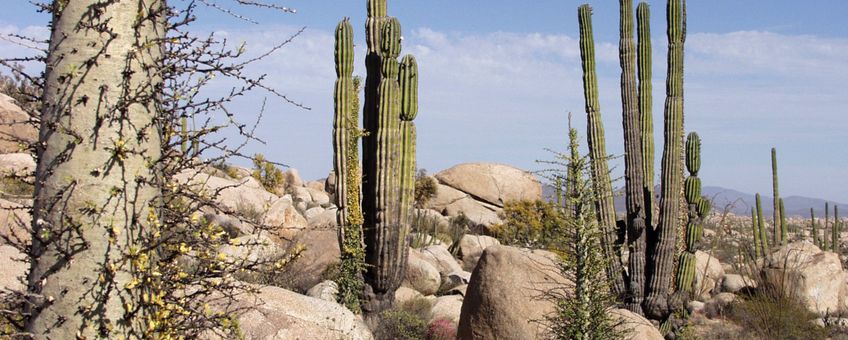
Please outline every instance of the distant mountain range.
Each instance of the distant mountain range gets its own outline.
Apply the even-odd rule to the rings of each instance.
[[[714,209],[721,211],[730,204],[731,212],[738,215],[750,215],[751,211],[751,207],[755,205],[755,195],[721,187],[713,186],[707,186],[702,189],[702,195],[712,198],[713,200]],[[816,217],[824,217],[824,210],[826,201],[830,204],[831,216],[834,205],[843,207],[843,211],[842,216],[848,216],[848,204],[833,202],[818,198],[813,198],[798,196],[783,196],[785,209],[787,210],[787,216],[794,216],[809,217],[810,212],[810,208],[814,208]],[[771,196],[761,196],[764,216],[772,216],[773,212],[773,201]],[[625,201],[623,189],[618,189],[616,192],[615,204],[617,212],[624,212],[625,206]],[[551,186],[547,185],[543,185],[543,195],[547,200],[552,200],[555,194],[555,189]],[[659,194],[659,187],[655,190]]]

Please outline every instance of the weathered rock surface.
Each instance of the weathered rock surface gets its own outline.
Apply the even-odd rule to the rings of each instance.
[[[462,261],[462,266],[465,271],[473,271],[479,258],[485,249],[494,245],[500,245],[500,242],[495,238],[487,236],[466,234],[460,239],[458,256]]]
[[[463,296],[458,295],[439,296],[433,303],[431,310],[430,322],[440,319],[446,319],[455,323],[459,323],[461,310],[463,303]]]
[[[268,209],[264,217],[263,223],[269,230],[276,241],[290,241],[299,233],[309,226],[307,219],[301,215],[293,205],[292,196],[285,195],[272,203]]]
[[[194,190],[198,192],[204,191],[209,195],[220,193],[214,198],[217,202],[227,209],[234,212],[248,212],[263,215],[273,203],[278,200],[277,196],[268,192],[263,189],[249,185],[249,179],[235,180],[231,180],[202,173],[191,170],[187,170],[175,176],[175,179],[178,183],[187,184]]]
[[[535,321],[543,321],[546,315],[555,309],[555,302],[544,297],[545,292],[557,288],[568,287],[572,284],[560,275],[555,254],[543,251],[532,251],[506,246],[497,245],[486,248],[473,272],[462,306],[458,335],[460,339],[536,339],[542,337],[543,327]]]
[[[304,249],[300,257],[285,267],[285,275],[291,281],[290,284],[298,291],[305,291],[322,281],[324,272],[331,266],[338,264],[340,261],[340,252],[338,243],[337,230],[333,229],[308,229],[297,235],[286,251],[290,254],[298,247],[303,247]]]
[[[315,298],[331,302],[336,302],[337,297],[338,293],[338,284],[335,282],[330,280],[326,280],[318,284],[308,290],[306,295]]]
[[[22,253],[16,248],[9,245],[0,245],[0,292],[5,291],[24,291],[27,289],[20,279],[24,279],[29,267],[28,263],[24,262],[26,255]]]
[[[625,334],[625,339],[632,340],[663,340],[664,338],[657,328],[656,328],[645,318],[626,309],[615,309],[608,312],[613,322],[617,324],[617,329]]]
[[[31,237],[29,229],[32,219],[24,205],[6,200],[0,199],[0,236],[11,240],[20,245],[26,244],[30,241]]]
[[[395,295],[395,305],[399,305],[404,303],[410,301],[420,298],[423,298],[424,295],[417,291],[411,288],[402,286],[396,290]]]
[[[417,249],[409,249],[409,253],[407,266],[405,276],[402,284],[415,290],[424,295],[430,295],[435,294],[438,290],[441,282],[441,278],[438,269],[427,261]]]
[[[344,339],[359,340],[374,339],[365,324],[351,312],[337,303],[326,301],[295,293],[281,288],[268,286],[261,288],[256,296],[244,297],[237,307],[257,305],[256,307],[238,316],[244,339],[278,339],[282,340],[309,339]]]
[[[702,251],[696,251],[695,256],[696,257],[695,270],[694,287],[696,294],[700,301],[707,301],[717,289],[716,288],[723,278],[725,274],[724,269],[718,259]]]
[[[478,199],[503,208],[504,202],[512,200],[533,200],[541,198],[542,190],[541,185],[531,173],[507,165],[486,163],[464,163],[445,170],[435,175],[440,183],[449,186],[466,193]]]
[[[462,269],[459,263],[453,257],[447,247],[441,244],[434,244],[421,249],[420,253],[423,259],[436,267],[442,277],[454,272],[461,271]]]
[[[0,154],[0,175],[12,175],[25,176],[30,175],[34,172],[36,165],[35,161],[31,155],[27,153],[10,153],[8,154]]]
[[[737,274],[726,274],[722,280],[721,291],[723,292],[736,293],[744,289],[749,288],[754,288],[758,285],[755,281],[745,276]]]
[[[38,132],[34,126],[28,124],[29,117],[15,102],[12,98],[4,94],[0,94],[0,153],[16,153],[21,151],[20,143],[31,144],[38,140]]]
[[[824,252],[808,241],[797,241],[781,247],[768,256],[767,260],[764,264],[764,274],[766,281],[778,287],[783,287],[786,293],[799,298],[810,311],[818,314],[833,313],[846,310],[846,296],[848,296],[848,275],[844,272],[838,255],[831,252]]]

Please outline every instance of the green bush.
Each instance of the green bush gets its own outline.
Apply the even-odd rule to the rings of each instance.
[[[382,312],[377,326],[374,333],[375,339],[380,340],[398,339],[399,340],[413,340],[424,339],[427,334],[427,321],[432,306],[428,299],[418,298],[406,302],[389,310]]]
[[[285,183],[283,172],[272,163],[267,161],[262,154],[254,154],[254,168],[252,176],[259,181],[266,190],[273,193],[281,194],[281,189]]]
[[[560,240],[559,228],[565,223],[563,213],[555,204],[540,200],[521,200],[519,201],[509,201],[505,203],[504,208],[498,215],[504,222],[491,227],[491,231],[498,240],[503,244],[530,248],[553,249],[558,248]]]
[[[414,203],[415,207],[421,208],[425,207],[429,200],[436,196],[437,192],[437,183],[432,177],[428,176],[425,169],[419,169],[416,175],[414,193],[415,191]]]
[[[739,323],[751,338],[774,339],[825,339],[828,333],[827,329],[816,325],[810,321],[815,319],[819,316],[810,312],[797,298],[783,293],[778,289],[759,281],[760,287],[753,294],[741,297],[740,301],[731,306],[729,318]]]

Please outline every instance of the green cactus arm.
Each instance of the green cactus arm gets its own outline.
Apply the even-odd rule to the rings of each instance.
[[[401,92],[401,119],[405,121],[411,121],[416,118],[418,111],[418,65],[416,59],[413,55],[405,55],[402,59],[400,66],[399,81]]]
[[[659,225],[656,229],[656,233],[651,262],[653,273],[647,285],[648,296],[643,307],[647,317],[655,319],[665,319],[672,312],[669,303],[671,279],[673,275],[673,265],[677,235],[680,225],[681,200],[679,196],[682,190],[683,174],[683,149],[684,91],[683,87],[684,75],[684,51],[686,20],[685,0],[669,0],[667,6],[667,34],[669,43],[666,88],[666,98],[664,110],[664,144],[661,173],[661,191]]]
[[[751,210],[752,232],[753,236],[754,258],[758,258],[762,256],[762,249],[760,241],[760,234],[757,219],[755,206],[754,208],[752,205]]]
[[[652,47],[650,27],[650,6],[644,2],[640,2],[637,7],[637,32],[638,38],[637,53],[638,75],[639,81],[638,85],[639,113],[641,125],[642,144],[642,153],[643,177],[646,193],[646,219],[649,225],[656,225],[656,220],[655,216],[656,204],[654,197],[654,143],[653,122],[652,67]]]
[[[760,234],[761,245],[764,256],[769,255],[769,249],[768,232],[766,227],[762,209],[761,197],[758,192],[755,197],[757,212],[757,222]]]
[[[778,179],[777,158],[776,149],[772,147],[771,152],[772,178],[773,180],[773,201],[774,211],[773,215],[774,227],[774,245],[784,244],[784,233],[782,227],[782,221],[780,218],[780,208],[779,204],[780,200],[778,184]]]
[[[607,160],[609,156],[606,152],[604,131],[600,111],[595,60],[595,51],[591,16],[593,12],[589,4],[578,7],[578,20],[580,28],[580,46],[583,74],[584,94],[588,128],[587,136],[590,153],[591,167],[593,188],[596,196],[595,201],[596,213],[603,232],[602,238],[605,257],[610,259],[607,271],[608,276],[612,282],[612,287],[614,294],[618,295],[625,291],[624,278],[621,263],[618,259],[620,254],[616,227],[617,228],[612,188]]]

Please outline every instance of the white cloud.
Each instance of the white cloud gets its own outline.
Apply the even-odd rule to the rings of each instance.
[[[687,40],[686,89],[686,128],[698,131],[704,140],[704,168],[701,174],[707,184],[730,186],[743,191],[765,191],[770,188],[768,154],[770,146],[777,145],[782,161],[782,188],[786,193],[848,200],[838,188],[848,187],[848,180],[838,170],[848,167],[848,150],[844,146],[848,122],[844,117],[848,101],[843,85],[848,78],[848,39],[785,35],[767,32],[735,32],[723,34],[691,33]],[[433,172],[463,161],[497,161],[531,169],[541,168],[533,160],[551,158],[542,148],[565,148],[567,111],[575,113],[574,125],[584,131],[582,76],[577,37],[565,34],[534,34],[499,32],[477,34],[444,32],[429,28],[418,28],[407,32],[403,52],[416,54],[420,66],[419,163]],[[332,88],[334,80],[332,32],[308,30],[289,45],[253,67],[253,74],[268,73],[267,83],[313,109],[305,112],[269,97],[269,106],[258,135],[269,142],[267,146],[252,146],[249,151],[262,152],[271,157],[299,168],[308,179],[323,176],[331,167]],[[597,51],[600,95],[610,154],[622,154],[617,42],[598,41]],[[224,32],[231,42],[246,41],[251,53],[259,53],[286,39],[297,27],[265,25],[248,30],[231,30]],[[654,36],[654,97],[655,137],[660,159],[665,72],[665,35]],[[258,109],[263,97],[255,94],[240,101],[237,107],[249,116]],[[358,33],[356,74],[364,74],[364,41]],[[7,44],[0,41],[0,53],[6,53]]]

